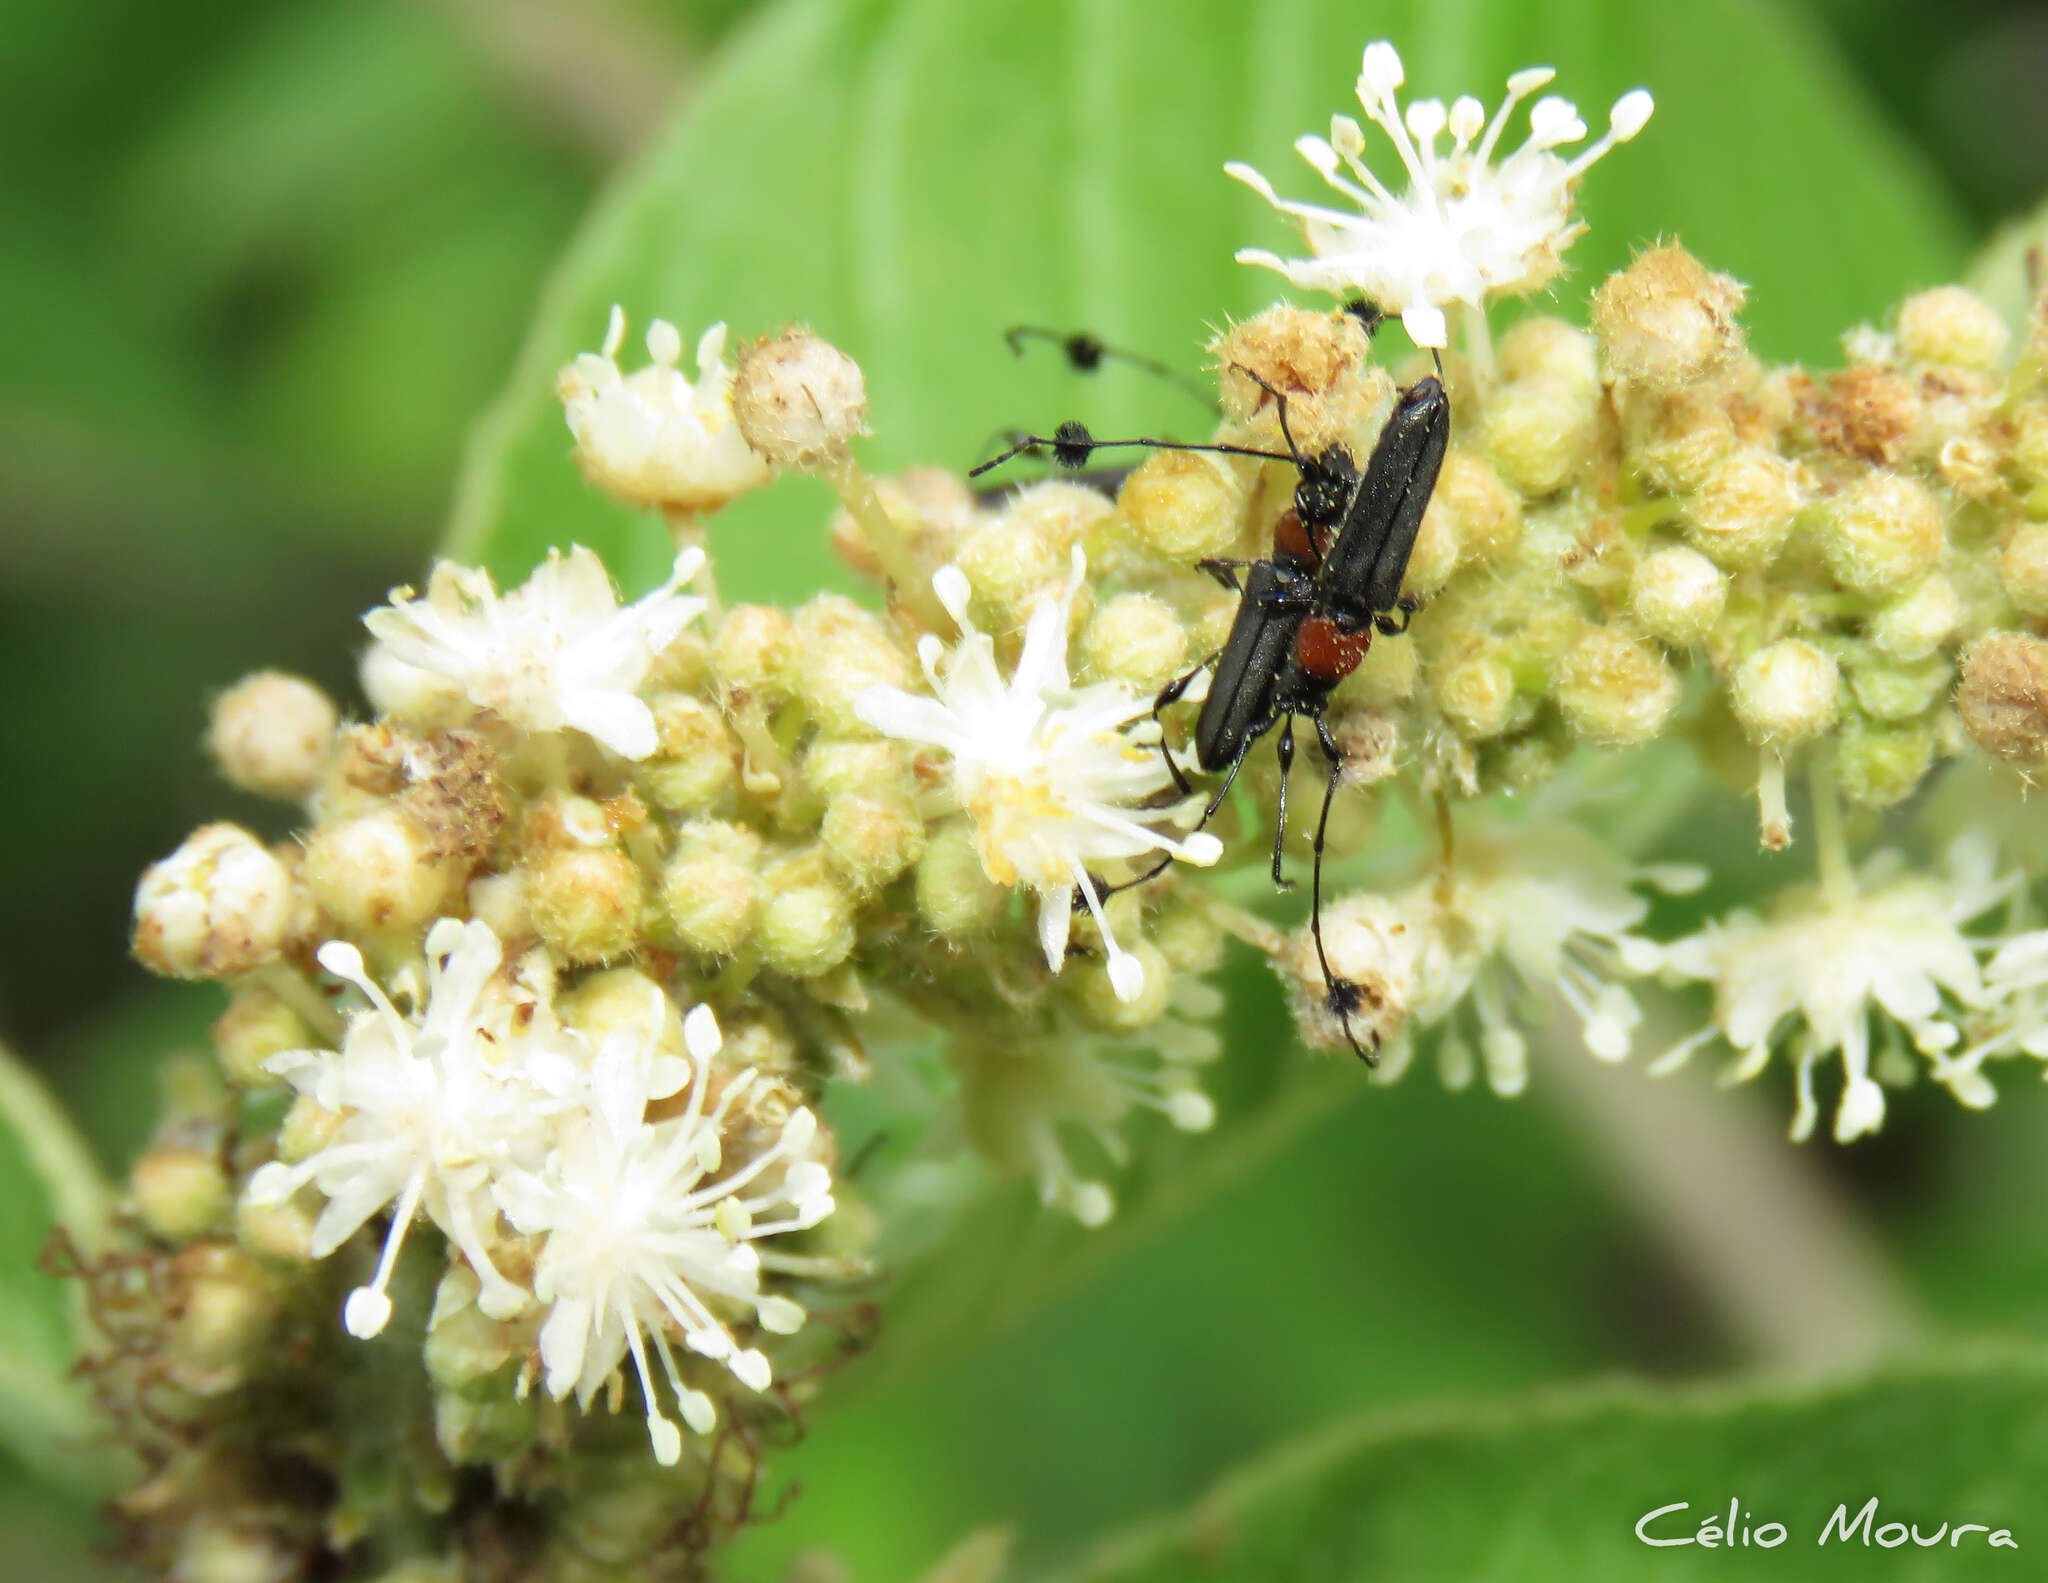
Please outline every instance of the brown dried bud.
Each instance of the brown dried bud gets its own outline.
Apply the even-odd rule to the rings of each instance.
[[[2023,633],[1998,633],[1983,638],[1970,645],[1961,655],[1961,678],[1956,695],[1957,709],[1969,734],[1984,750],[2010,763],[2034,767],[2048,760],[2048,641]]]

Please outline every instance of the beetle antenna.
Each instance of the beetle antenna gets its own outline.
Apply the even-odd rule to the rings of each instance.
[[[1275,400],[1279,425],[1289,449],[1288,459],[1292,461],[1306,473],[1308,466],[1297,443],[1292,435],[1287,416],[1287,396],[1254,370],[1241,363],[1232,363],[1231,368],[1250,379]]]
[[[1022,357],[1025,341],[1044,341],[1058,346],[1072,368],[1081,373],[1094,373],[1105,360],[1124,363],[1179,388],[1212,412],[1216,410],[1216,402],[1212,394],[1197,382],[1161,361],[1111,346],[1087,331],[1064,333],[1042,326],[1018,325],[1005,330],[1004,339],[1013,355]]]
[[[1093,451],[1105,448],[1136,447],[1249,456],[1278,461],[1295,461],[1297,456],[1256,448],[1222,444],[1200,444],[1145,437],[1109,440],[1094,439],[1085,426],[1071,420],[1060,425],[1053,436],[1020,435],[1008,450],[968,471],[967,478],[975,479],[1018,456],[1050,447],[1057,465],[1073,471],[1085,466]]]

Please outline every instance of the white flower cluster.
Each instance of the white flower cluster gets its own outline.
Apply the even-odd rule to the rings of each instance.
[[[1310,248],[1309,259],[1285,259],[1259,248],[1239,251],[1238,260],[1278,271],[1297,286],[1364,298],[1399,316],[1418,346],[1442,348],[1448,341],[1445,307],[1458,303],[1479,311],[1491,295],[1521,295],[1540,289],[1561,272],[1563,251],[1585,230],[1572,211],[1576,184],[1585,170],[1614,146],[1640,133],[1655,107],[1647,91],[1633,90],[1614,103],[1607,134],[1570,160],[1555,152],[1588,134],[1573,103],[1551,94],[1532,106],[1528,140],[1495,163],[1496,148],[1517,105],[1556,76],[1550,67],[1527,68],[1508,78],[1506,97],[1490,121],[1480,100],[1462,95],[1447,109],[1440,100],[1415,100],[1403,112],[1395,96],[1406,75],[1395,47],[1381,40],[1366,47],[1356,92],[1366,115],[1393,143],[1408,176],[1408,188],[1397,197],[1364,163],[1365,134],[1351,117],[1333,116],[1330,137],[1303,136],[1295,147],[1331,187],[1359,205],[1357,214],[1280,198],[1264,175],[1237,161],[1225,170],[1300,224]],[[1453,146],[1442,151],[1439,140],[1448,129]]]
[[[537,1339],[547,1390],[558,1399],[573,1391],[584,1406],[631,1354],[658,1459],[673,1464],[681,1454],[681,1432],[662,1411],[649,1353],[658,1359],[685,1422],[701,1434],[716,1423],[711,1397],[684,1383],[671,1341],[724,1364],[741,1384],[760,1392],[772,1383],[768,1358],[734,1337],[732,1316],[749,1316],[768,1332],[794,1333],[807,1317],[795,1301],[762,1290],[763,1275],[798,1267],[762,1241],[819,1224],[834,1208],[829,1170],[810,1155],[818,1124],[809,1109],[796,1108],[746,1157],[729,1159],[735,1119],[758,1075],[720,1067],[721,1032],[708,1006],[683,1017],[678,1040],[668,999],[650,980],[645,1018],[594,1043],[555,1017],[542,963],[507,969],[499,939],[483,921],[440,920],[427,935],[425,976],[409,968],[395,985],[408,1013],[371,977],[355,947],[332,941],[319,952],[323,967],[364,994],[337,1050],[290,1050],[269,1062],[301,1095],[301,1115],[286,1135],[312,1138],[301,1160],[263,1166],[248,1187],[253,1205],[281,1205],[310,1183],[326,1197],[310,1250],[324,1258],[384,1209],[392,1216],[374,1279],[348,1296],[343,1323],[357,1337],[379,1335],[393,1313],[387,1289],[409,1228],[424,1213],[475,1271],[485,1314],[506,1320],[535,1303],[546,1310]],[[500,1273],[500,1255],[526,1238],[531,1290]]]

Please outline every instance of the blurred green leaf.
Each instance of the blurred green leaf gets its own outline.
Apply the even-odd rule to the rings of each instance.
[[[2040,1543],[2032,1525],[2048,1460],[2048,1356],[2029,1350],[1898,1368],[1867,1381],[1803,1390],[1771,1388],[1669,1392],[1618,1386],[1549,1393],[1499,1404],[1364,1418],[1278,1452],[1227,1479],[1189,1510],[1135,1529],[1060,1576],[1060,1583],[1223,1583],[1398,1578],[1404,1583],[1493,1578],[1591,1583],[1740,1576],[1746,1579],[2013,1577],[2023,1551]],[[1930,1548],[1818,1541],[1840,1503],[1852,1519],[1873,1495],[1881,1502],[1871,1529],[1902,1521],[1929,1535],[1945,1523],[1977,1522],[2010,1529],[2022,1551],[1988,1550],[1982,1532]],[[1689,1506],[1651,1525],[1657,1538],[1691,1537],[1708,1518],[1727,1524],[1730,1500],[1738,1503],[1737,1535],[1777,1521],[1788,1533],[1775,1548],[1648,1548],[1634,1533],[1645,1514],[1680,1501]]]
[[[1646,239],[1673,234],[1752,285],[1752,322],[1766,352],[1827,358],[1839,331],[1955,268],[1961,229],[1952,209],[1795,12],[1728,0],[1672,8],[1580,0],[1535,9],[1499,0],[1450,6],[1403,0],[1361,11],[1342,0],[1116,0],[1062,13],[1014,0],[967,7],[941,0],[785,0],[743,28],[668,136],[602,199],[549,291],[510,389],[477,431],[447,550],[519,576],[553,543],[590,543],[632,580],[661,564],[662,533],[589,492],[566,462],[567,438],[550,389],[555,368],[599,341],[611,303],[697,329],[721,317],[749,335],[801,318],[860,358],[868,374],[880,465],[970,461],[996,429],[1081,408],[1103,427],[1141,421],[1202,426],[1185,402],[1128,378],[1083,391],[1049,358],[1014,366],[999,333],[1018,321],[1082,326],[1192,369],[1207,327],[1270,298],[1273,280],[1232,261],[1239,244],[1284,244],[1282,224],[1220,174],[1225,159],[1245,157],[1303,195],[1318,187],[1289,141],[1348,103],[1358,49],[1373,35],[1400,41],[1416,92],[1477,91],[1492,99],[1510,69],[1550,60],[1595,125],[1615,95],[1640,82],[1655,88],[1660,110],[1646,134],[1588,176],[1585,207],[1593,232],[1575,251],[1565,307]],[[834,580],[817,495],[779,491],[740,505],[713,528],[725,587],[742,597],[796,597]]]
[[[80,1345],[71,1304],[76,1295],[37,1268],[38,1254],[53,1225],[62,1225],[85,1249],[97,1245],[104,1231],[109,1191],[86,1143],[38,1078],[4,1049],[0,1047],[0,1200],[10,1207],[0,1219],[0,1441],[43,1479],[76,1487],[88,1487],[96,1480],[92,1441],[98,1430],[84,1391],[67,1377]]]

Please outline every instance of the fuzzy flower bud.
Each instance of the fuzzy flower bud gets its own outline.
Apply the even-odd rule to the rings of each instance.
[[[1371,364],[1371,339],[1357,317],[1344,311],[1316,312],[1278,303],[1227,330],[1211,344],[1226,418],[1244,424],[1271,407],[1272,398],[1258,380],[1287,396],[1289,426],[1302,450],[1314,454],[1345,440],[1386,403],[1390,393],[1387,376]]]
[[[1522,534],[1521,501],[1484,457],[1455,445],[1448,453],[1425,516],[1410,565],[1407,585],[1418,592],[1440,586],[1459,565],[1491,563],[1514,545]],[[1437,534],[1449,540],[1452,554],[1431,544]]]
[[[207,743],[226,779],[245,791],[290,800],[306,797],[318,782],[338,724],[337,708],[322,690],[303,679],[276,671],[261,671],[244,678],[215,702]]]
[[[229,823],[202,826],[174,853],[145,872],[135,894],[132,950],[143,965],[162,976],[182,978],[225,978],[248,972],[275,957],[286,942],[294,913],[292,877],[288,871],[250,832]]]
[[[901,687],[909,678],[905,659],[878,619],[844,596],[820,594],[801,607],[796,616],[797,670],[802,698],[816,722],[830,734],[845,736],[870,734],[854,708],[854,700],[871,686]]]
[[[1609,379],[1656,390],[1670,390],[1693,381],[1723,365],[1743,348],[1738,316],[1747,293],[1734,278],[1707,270],[1684,247],[1673,244],[1646,251],[1627,269],[1611,276],[1593,296],[1592,323],[1601,343]]]
[[[621,852],[596,847],[541,854],[526,868],[523,891],[529,918],[543,941],[569,963],[599,963],[629,954],[639,945],[644,888],[640,868]]]
[[[168,1146],[152,1148],[136,1160],[129,1177],[139,1216],[152,1233],[168,1242],[185,1243],[216,1226],[231,1207],[232,1197],[225,1170],[216,1150]]]
[[[1846,722],[1836,749],[1836,770],[1842,794],[1854,805],[1876,808],[1890,807],[1905,799],[1919,784],[1932,764],[1934,747],[1933,732],[1916,722],[1898,726],[1852,719]]]
[[[272,1279],[249,1255],[229,1244],[196,1243],[182,1250],[173,1263],[172,1275],[179,1297],[176,1325],[169,1336],[165,1359],[171,1377],[183,1387],[203,1395],[217,1394],[238,1385],[261,1355],[280,1304]]]
[[[1687,547],[1670,547],[1651,552],[1636,566],[1629,585],[1629,610],[1646,631],[1673,647],[1689,647],[1702,641],[1720,618],[1727,604],[1726,576],[1705,556]]]
[[[853,439],[868,433],[868,412],[863,372],[852,358],[807,330],[793,327],[742,351],[733,394],[733,410],[747,443],[778,469],[804,471],[845,452]]]
[[[1951,366],[1987,372],[1996,371],[2004,358],[2010,335],[2004,320],[1992,305],[1961,286],[1942,286],[1909,297],[1899,308],[1896,337],[1901,354],[1911,362]]]
[[[315,1041],[311,1030],[296,1012],[271,991],[252,983],[235,987],[226,1010],[212,1024],[213,1046],[229,1081],[249,1086],[264,1086],[276,1081],[263,1064],[282,1051],[310,1047]]]
[[[1690,504],[1683,527],[1691,542],[1723,568],[1733,570],[1767,565],[1784,545],[1803,500],[1795,466],[1764,450],[1743,447],[1724,457]]]
[[[1874,719],[1882,721],[1906,721],[1927,712],[1948,690],[1953,672],[1947,660],[1936,654],[1914,662],[1860,658],[1849,669],[1850,686],[1859,707]]]
[[[1908,591],[1876,612],[1865,628],[1874,646],[1894,659],[1911,661],[1927,657],[1947,641],[1965,619],[1962,603],[1948,577],[1938,572],[1923,578]]]
[[[1656,647],[1623,630],[1598,628],[1588,631],[1566,654],[1557,669],[1553,690],[1558,707],[1573,733],[1599,747],[1632,746],[1656,737],[1678,704],[1681,689],[1678,678]]]
[[[1439,710],[1459,732],[1470,739],[1485,739],[1507,730],[1515,721],[1516,691],[1513,673],[1501,657],[1484,653],[1464,658],[1437,675],[1436,697]]]
[[[2031,616],[2048,615],[2048,523],[2023,525],[2007,542],[1998,560],[1999,582],[2007,597],[2018,610]]]
[[[1006,515],[969,532],[959,547],[957,562],[973,593],[973,607],[979,619],[1001,630],[1021,625],[1040,598],[1057,595],[1067,569],[1067,553],[1028,522],[1016,521]]]
[[[442,913],[460,888],[461,867],[436,855],[426,834],[395,808],[381,807],[358,816],[322,824],[307,837],[305,863],[308,886],[324,911],[347,929],[362,931],[415,929]]]
[[[1756,650],[1737,667],[1732,680],[1731,701],[1736,715],[1752,743],[1781,751],[1822,733],[1834,724],[1837,713],[1838,672],[1834,661],[1810,643],[1788,638]]]
[[[2007,762],[2032,767],[2048,761],[2048,640],[2022,633],[1999,633],[1979,639],[1963,652],[1955,704],[1970,735],[1986,751]]]
[[[969,936],[991,927],[1004,911],[1010,892],[988,879],[976,845],[973,826],[964,820],[954,820],[939,828],[929,840],[915,880],[919,916],[940,935],[952,938]]]
[[[1500,386],[1487,405],[1484,424],[1487,449],[1502,476],[1530,498],[1552,494],[1571,482],[1587,459],[1597,430],[1596,391],[1591,387],[1552,378],[1541,378]]]
[[[1501,339],[1496,353],[1501,378],[1508,383],[1551,379],[1571,388],[1597,394],[1600,378],[1598,345],[1594,338],[1562,318],[1549,315],[1532,315],[1519,321]]]
[[[1219,457],[1205,453],[1159,451],[1146,458],[1126,480],[1117,500],[1117,511],[1140,542],[1165,559],[1187,565],[1228,552],[1237,539],[1243,521],[1244,493],[1230,467]]]
[[[822,880],[775,891],[762,909],[756,939],[766,964],[792,978],[813,978],[836,967],[850,955],[856,941],[852,901],[839,886]]]
[[[1138,996],[1129,1000],[1121,999],[1105,958],[1092,960],[1070,976],[1072,1001],[1080,1015],[1092,1026],[1110,1033],[1131,1033],[1157,1022],[1167,1010],[1173,975],[1166,959],[1152,943],[1139,938],[1128,948],[1144,969],[1143,988]]]
[[[1187,657],[1187,631],[1178,616],[1162,601],[1146,594],[1124,593],[1112,598],[1096,610],[1081,637],[1080,650],[1088,670],[1096,680],[1119,680],[1144,693],[1154,693],[1181,670]]]
[[[720,713],[699,699],[684,693],[661,693],[648,699],[660,744],[655,754],[639,765],[634,780],[656,807],[667,813],[694,814],[709,811],[732,793],[739,780],[739,748]]]
[[[2048,408],[2029,406],[2016,416],[2010,454],[2010,458],[2017,485],[2031,491],[2039,491],[2048,486]]]
[[[779,700],[789,693],[797,664],[797,631],[787,611],[763,605],[736,605],[726,613],[713,644],[712,659],[718,679],[727,689],[738,689],[766,700]]]
[[[804,757],[803,772],[813,791],[827,801],[848,796],[908,799],[914,795],[915,786],[902,745],[889,741],[824,740],[814,743]]]
[[[907,799],[850,795],[836,797],[828,804],[820,829],[820,842],[834,871],[859,894],[875,891],[911,867],[923,853],[926,829]]]
[[[1907,475],[1887,470],[1872,470],[1828,501],[1825,508],[1824,551],[1829,569],[1845,587],[1865,594],[1888,594],[1901,591],[1933,568],[1941,556],[1945,540],[1941,509],[1926,487]]]

